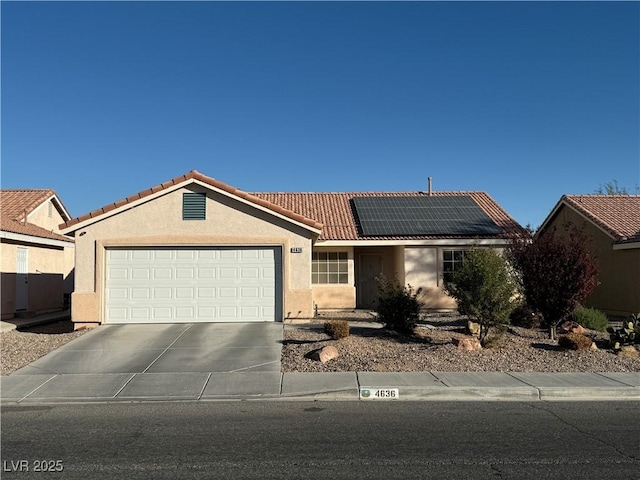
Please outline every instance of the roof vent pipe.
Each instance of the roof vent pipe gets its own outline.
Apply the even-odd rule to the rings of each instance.
[[[428,177],[428,195],[431,196],[432,196],[432,177]]]

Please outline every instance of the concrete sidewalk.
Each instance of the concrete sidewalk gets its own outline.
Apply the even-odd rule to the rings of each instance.
[[[284,373],[272,371],[268,372],[126,373],[100,374],[40,374],[3,376],[0,380],[1,404],[47,404],[101,402],[186,401],[241,400],[290,400],[395,401],[388,398],[376,400],[375,389],[397,389],[397,400],[446,401],[495,401],[640,400],[640,373],[584,373],[426,372],[404,373],[353,372],[333,373]]]

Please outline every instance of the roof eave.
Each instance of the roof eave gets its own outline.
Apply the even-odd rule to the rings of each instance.
[[[154,199],[184,187],[190,184],[195,184],[275,216],[309,231],[315,235],[320,235],[323,225],[313,220],[306,218],[294,212],[290,212],[276,205],[270,205],[265,201],[243,191],[236,189],[214,179],[205,176],[196,171],[192,171],[182,177],[178,177],[169,181],[93,211],[88,214],[66,222],[60,225],[60,229],[63,234],[73,235],[77,231],[92,224],[118,214]]]
[[[580,216],[586,221],[593,225],[608,236],[613,240],[617,240],[618,238],[608,230],[603,227],[588,216],[585,213],[581,208],[579,208],[570,201],[566,195],[563,195],[549,215],[546,218],[535,234],[539,234],[547,228],[562,206],[569,208]]]

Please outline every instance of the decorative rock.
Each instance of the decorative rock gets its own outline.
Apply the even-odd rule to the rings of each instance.
[[[586,331],[581,325],[576,322],[572,321],[566,321],[559,326],[559,333],[564,334],[569,333],[573,333],[582,334]]]
[[[467,334],[477,336],[481,335],[480,334],[480,324],[469,320],[466,325],[466,330]]]
[[[592,342],[590,349],[593,350],[598,350],[598,348],[595,342]]]
[[[329,345],[311,352],[307,355],[310,359],[314,360],[319,361],[324,364],[331,360],[339,357],[339,353],[336,347]]]
[[[467,337],[463,338],[454,338],[453,343],[457,346],[459,350],[474,351],[481,350],[482,347],[478,338],[472,337]]]
[[[638,351],[635,347],[630,345],[625,345],[627,346],[622,346],[620,350],[617,353],[619,356],[631,358],[638,358],[640,355]]]

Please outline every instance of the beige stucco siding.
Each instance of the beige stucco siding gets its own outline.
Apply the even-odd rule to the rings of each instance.
[[[356,297],[354,263],[354,252],[352,247],[342,247],[338,248],[324,247],[314,247],[313,251],[324,252],[343,252],[347,253],[348,261],[348,282],[345,284],[312,284],[312,292],[313,304],[319,309],[353,309],[356,305]]]
[[[60,232],[59,227],[60,224],[66,221],[60,214],[51,199],[46,202],[44,202],[28,215],[28,222],[39,226],[53,232],[58,233]]]
[[[573,210],[563,205],[549,223],[548,228],[556,227],[559,233],[563,233],[563,225],[569,222],[579,227],[583,227],[586,233],[592,237],[595,256],[596,256],[599,270],[599,284],[593,292],[585,301],[586,306],[599,309],[614,315],[626,315],[640,312],[640,249],[614,250],[614,241],[612,237]]]
[[[422,288],[422,294],[420,298],[424,304],[425,308],[432,309],[456,309],[456,302],[452,298],[445,294],[442,288],[442,247],[405,247],[404,252],[405,284],[408,284],[415,288]],[[462,249],[462,247],[450,247],[456,249]]]
[[[132,247],[143,246],[278,246],[282,248],[283,262],[283,315],[309,317],[312,313],[312,296],[309,272],[311,259],[309,254],[291,254],[291,247],[301,247],[304,252],[311,252],[312,236],[310,232],[285,220],[223,195],[197,186],[172,191],[129,209],[103,219],[76,232],[76,287],[73,298],[73,310],[72,315],[74,322],[102,321],[104,278],[105,249],[111,246]],[[207,194],[206,209],[206,220],[182,220],[182,194],[188,192],[202,192]]]
[[[24,244],[8,240],[0,243],[1,275],[1,303],[2,319],[12,318],[15,314],[17,252],[19,247],[27,249],[28,263],[27,290],[27,312],[36,313],[58,310],[63,307],[64,294],[72,291],[73,283],[74,247],[71,242],[67,247],[47,245]]]

